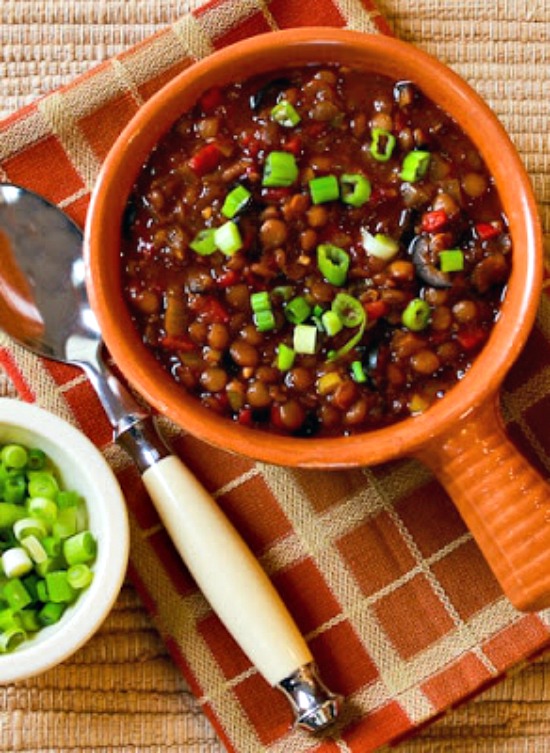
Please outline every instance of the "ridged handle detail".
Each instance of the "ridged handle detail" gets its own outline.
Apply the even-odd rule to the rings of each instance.
[[[444,434],[432,439],[416,456],[431,469],[450,495],[505,593],[516,608],[527,612],[550,607],[550,487],[543,478],[525,459],[507,437],[496,398],[471,413]]]

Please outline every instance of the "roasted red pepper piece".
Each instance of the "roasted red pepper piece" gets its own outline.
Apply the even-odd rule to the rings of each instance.
[[[447,213],[443,210],[434,210],[425,213],[422,218],[421,225],[421,230],[425,232],[436,232],[440,230],[445,226],[449,219]]]
[[[226,271],[216,279],[216,282],[219,287],[224,288],[228,287],[237,283],[240,279],[240,274],[235,270],[231,269]]]
[[[220,162],[223,156],[223,154],[219,148],[215,143],[208,143],[189,159],[188,165],[194,173],[200,177],[210,172],[216,168]]]
[[[230,318],[229,313],[217,299],[211,296],[205,295],[201,295],[189,302],[189,308],[196,312],[206,323],[227,323]]]
[[[496,237],[501,234],[501,229],[497,226],[490,223],[477,223],[475,226],[476,233],[481,240],[488,240]]]
[[[386,315],[389,311],[389,307],[386,302],[381,300],[375,301],[370,301],[364,304],[364,308],[367,314],[367,321],[374,321]]]
[[[168,350],[188,352],[192,352],[197,347],[191,339],[185,335],[167,335],[162,338],[161,344],[163,348]]]
[[[485,331],[480,328],[473,328],[469,329],[464,329],[457,334],[457,338],[461,346],[466,350],[473,350],[482,345],[485,341],[487,336]]]
[[[215,110],[223,101],[223,95],[221,87],[214,86],[207,90],[202,96],[200,100],[200,106],[203,112],[207,114]]]

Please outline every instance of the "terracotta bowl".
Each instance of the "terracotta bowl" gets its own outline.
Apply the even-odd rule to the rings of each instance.
[[[192,433],[212,444],[262,461],[291,466],[332,469],[376,464],[404,455],[418,457],[430,467],[451,494],[507,595],[521,609],[534,609],[550,605],[550,528],[546,511],[550,497],[547,485],[522,459],[504,434],[497,406],[498,388],[523,346],[534,321],[541,286],[542,266],[542,243],[537,211],[528,177],[512,144],[491,110],[467,84],[444,65],[409,44],[384,37],[334,29],[312,28],[283,31],[255,37],[222,50],[189,68],[143,106],[116,143],[105,163],[92,198],[85,238],[91,300],[112,357],[133,386],[155,408]],[[310,62],[334,62],[361,67],[399,79],[412,79],[460,124],[480,151],[496,181],[509,223],[514,246],[513,269],[501,315],[489,340],[470,372],[445,398],[424,414],[391,427],[351,437],[315,440],[272,436],[221,419],[184,394],[140,343],[121,295],[119,262],[121,219],[134,179],[156,142],[205,89],[262,72]]]

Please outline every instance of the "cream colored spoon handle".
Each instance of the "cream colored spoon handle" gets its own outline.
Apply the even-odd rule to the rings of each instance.
[[[269,683],[276,685],[313,659],[308,647],[271,582],[245,543],[211,496],[178,458],[172,454],[152,465],[143,473],[143,481],[172,540],[201,590],[217,614],[243,650]]]

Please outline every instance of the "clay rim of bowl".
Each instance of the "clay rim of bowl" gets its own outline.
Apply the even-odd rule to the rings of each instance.
[[[505,375],[521,351],[534,321],[542,282],[542,236],[537,210],[529,179],[515,148],[494,114],[469,85],[442,63],[414,46],[388,37],[320,27],[285,30],[257,36],[223,49],[191,66],[150,99],[130,122],[106,158],[92,196],[85,233],[88,291],[109,351],[126,378],[149,403],[192,434],[216,446],[262,461],[291,466],[335,468],[379,463],[419,449],[495,395]],[[514,262],[503,307],[489,340],[465,378],[423,415],[408,418],[392,426],[346,437],[330,438],[295,438],[249,429],[214,414],[188,395],[169,376],[140,341],[121,294],[119,261],[121,224],[126,202],[136,176],[156,143],[184,111],[190,108],[205,89],[259,73],[305,63],[341,63],[383,73],[397,80],[411,79],[458,122],[479,150],[495,180],[510,227],[513,243]]]

